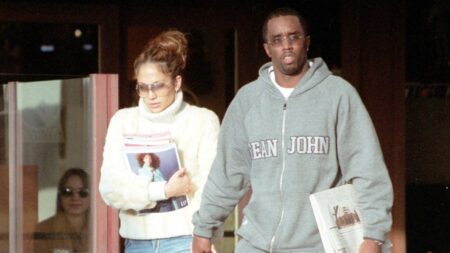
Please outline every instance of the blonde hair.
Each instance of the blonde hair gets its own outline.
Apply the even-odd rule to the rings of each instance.
[[[163,73],[169,75],[173,78],[182,73],[186,65],[188,47],[188,43],[185,34],[177,30],[169,30],[164,32],[163,32],[151,40],[149,42],[145,48],[134,61],[134,71],[136,76],[141,66],[146,63],[154,63],[159,65]]]

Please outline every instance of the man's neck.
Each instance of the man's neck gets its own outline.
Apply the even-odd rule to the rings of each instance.
[[[296,87],[299,82],[303,76],[303,74],[299,75],[293,76],[284,75],[278,72],[275,72],[275,79],[278,85],[279,85],[284,88],[292,88]]]

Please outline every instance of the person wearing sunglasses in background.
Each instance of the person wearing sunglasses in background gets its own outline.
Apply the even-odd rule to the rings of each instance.
[[[41,222],[35,227],[33,237],[34,238],[33,249],[33,253],[77,253],[88,252],[88,238],[89,232],[88,228],[89,216],[89,206],[90,202],[88,185],[89,185],[88,175],[83,169],[77,168],[72,168],[65,171],[60,180],[58,185],[57,204],[57,209],[55,215]]]
[[[189,253],[191,248],[193,225],[191,221],[193,213],[198,209],[201,192],[215,154],[220,123],[216,114],[210,110],[189,104],[183,100],[182,83],[182,72],[185,68],[187,55],[187,40],[185,35],[177,30],[168,30],[153,38],[134,61],[134,72],[136,80],[136,90],[139,96],[138,106],[122,109],[115,113],[109,124],[104,149],[99,189],[103,199],[109,206],[119,209],[120,227],[119,233],[125,240],[125,253],[149,253],[160,252],[167,253],[176,252],[180,253],[184,252]],[[124,135],[149,135],[169,132],[178,149],[181,168],[166,181],[153,181],[151,177],[139,176],[127,168],[123,153]],[[188,197],[188,205],[182,208],[165,212],[138,212],[143,209],[150,209],[156,206],[157,202],[184,195]]]

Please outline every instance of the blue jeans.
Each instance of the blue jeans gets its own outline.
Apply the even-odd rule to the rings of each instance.
[[[125,239],[125,253],[191,253],[192,236],[180,236],[178,237],[169,238],[163,239],[143,240],[139,240]]]

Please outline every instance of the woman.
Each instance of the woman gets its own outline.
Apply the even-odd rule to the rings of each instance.
[[[52,253],[56,252],[67,253],[75,253],[88,252],[88,240],[89,232],[88,228],[89,214],[89,204],[88,175],[84,170],[77,168],[71,168],[64,173],[60,180],[58,185],[57,206],[57,211],[55,216],[43,221],[36,226],[34,233],[34,253]]]
[[[138,175],[143,175],[152,178],[152,181],[164,181],[164,179],[159,169],[158,170],[160,162],[159,158],[156,154],[152,153],[142,153],[140,154],[139,154],[137,159],[139,164]]]
[[[99,190],[104,200],[109,205],[120,210],[120,235],[125,238],[125,253],[152,252],[190,252],[193,226],[191,222],[192,214],[198,209],[201,192],[209,171],[210,166],[215,156],[219,125],[218,117],[210,110],[191,105],[183,101],[182,82],[182,72],[186,65],[187,41],[184,34],[174,29],[162,33],[153,39],[136,59],[134,65],[137,92],[140,98],[138,106],[119,110],[111,119],[106,138]],[[124,142],[124,135],[149,135],[169,131],[173,140],[176,144],[180,158],[181,168],[166,181],[153,182],[150,178],[140,176],[127,169],[122,149]],[[139,213],[139,210],[155,207],[157,202],[188,195],[188,206],[168,212]]]

